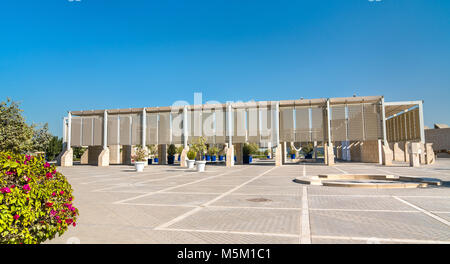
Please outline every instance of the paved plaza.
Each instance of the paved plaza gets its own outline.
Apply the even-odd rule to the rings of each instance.
[[[397,164],[389,167],[364,163],[339,163],[331,167],[320,164],[291,164],[279,167],[263,162],[251,165],[239,165],[229,168],[218,165],[207,165],[207,172],[201,173],[177,166],[153,165],[146,167],[143,173],[136,173],[133,166],[121,166],[99,167],[86,165],[58,168],[68,179],[74,189],[75,203],[80,212],[77,227],[72,227],[62,236],[48,242],[51,243],[212,243],[216,244],[231,243],[450,243],[450,159],[438,159],[437,163],[419,168],[408,167],[404,164]],[[302,185],[293,181],[296,177],[337,173],[408,175],[437,178],[443,180],[443,186],[417,189],[361,189]]]

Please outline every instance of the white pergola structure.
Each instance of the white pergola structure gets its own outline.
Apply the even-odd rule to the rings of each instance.
[[[226,145],[227,166],[234,166],[234,155],[237,155],[237,163],[242,163],[242,147],[244,143],[256,143],[263,147],[276,148],[276,165],[280,166],[285,162],[286,150],[286,142],[292,145],[310,142],[324,147],[324,159],[326,164],[333,165],[335,158],[346,160],[390,164],[395,157],[395,146],[402,142],[413,142],[424,143],[423,110],[421,101],[385,103],[383,96],[332,98],[250,102],[246,103],[210,104],[164,107],[156,107],[79,111],[71,111],[64,120],[64,137],[65,152],[61,155],[60,165],[71,166],[71,147],[87,145],[88,149],[81,162],[103,166],[120,163],[131,164],[131,154],[135,145],[157,145],[161,162],[166,164],[165,149],[168,144],[184,145],[181,164],[183,167],[187,148],[200,137],[205,137],[207,144]]]

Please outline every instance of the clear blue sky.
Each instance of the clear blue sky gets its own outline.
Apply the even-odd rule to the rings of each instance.
[[[429,125],[438,122],[450,124],[450,0],[383,0],[377,3],[366,0],[312,0],[304,1],[224,0],[186,1],[164,0],[82,0],[76,3],[65,0],[2,0],[0,6],[0,101],[8,97],[21,102],[28,122],[48,122],[53,133],[61,135],[62,119],[69,110],[79,110],[172,105],[175,100],[193,101],[193,92],[203,92],[203,100],[234,101],[332,97],[359,95],[384,95],[387,101],[424,99],[425,103],[425,124]]]

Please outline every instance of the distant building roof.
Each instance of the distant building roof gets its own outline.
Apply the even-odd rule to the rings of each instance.
[[[437,129],[445,128],[449,128],[449,126],[445,124],[434,124],[434,128]]]

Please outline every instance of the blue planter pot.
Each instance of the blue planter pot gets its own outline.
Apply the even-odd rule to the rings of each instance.
[[[148,159],[148,164],[151,165],[153,160],[154,159]]]
[[[181,157],[181,155],[178,155],[178,161],[180,161]]]
[[[243,162],[244,164],[248,164],[252,163],[252,156],[243,156]]]
[[[206,161],[210,161],[211,160],[211,156],[210,155],[206,155]]]
[[[215,162],[217,158],[216,156],[211,156],[211,161]]]
[[[224,160],[224,156],[220,155],[219,157],[219,161],[223,161]]]
[[[236,156],[234,156],[234,160],[236,163],[237,159]]]
[[[154,158],[155,165],[156,164],[160,161],[159,160],[158,158]]]
[[[267,159],[270,159],[270,156],[268,154]]]
[[[168,156],[168,161],[167,159],[168,163],[169,164],[174,164],[175,157],[173,156]]]
[[[291,154],[291,159],[295,159],[296,158],[296,154]]]

